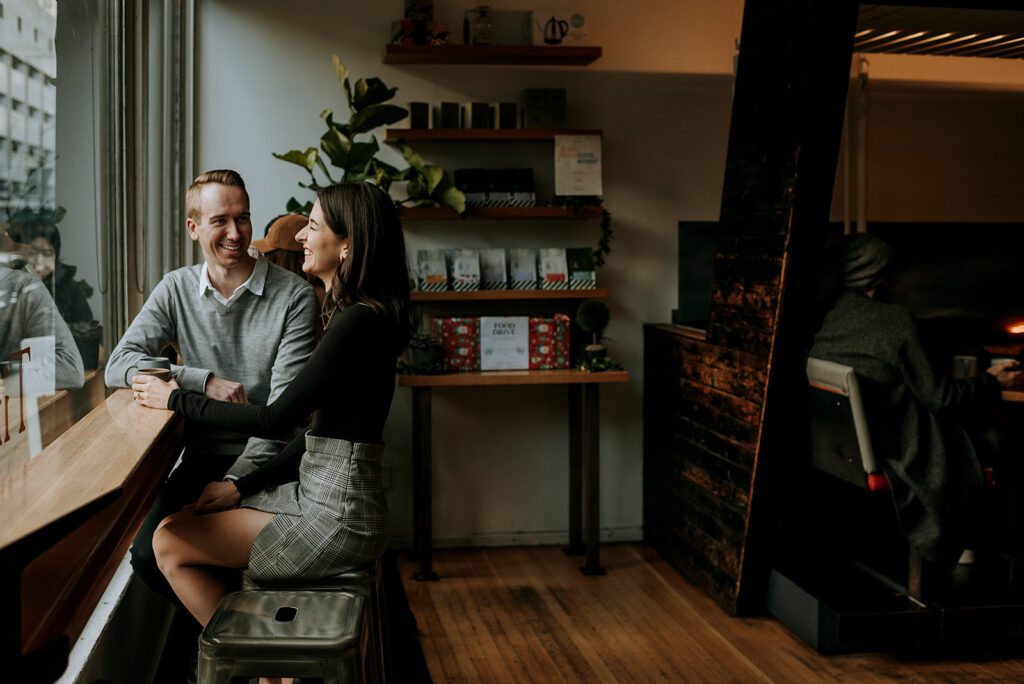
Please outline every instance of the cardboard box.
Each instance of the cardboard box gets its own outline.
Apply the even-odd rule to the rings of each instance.
[[[449,318],[434,318],[433,323],[433,336],[441,341],[445,353],[444,364],[447,371],[454,372],[480,370],[480,350],[479,317],[451,317]]]
[[[528,332],[529,349],[528,370],[568,369],[570,361],[570,318],[564,314],[556,314],[552,317],[530,317]],[[452,372],[481,370],[480,318],[475,317],[434,318],[432,332],[441,341],[445,351],[444,367]],[[498,319],[489,317],[492,322]]]

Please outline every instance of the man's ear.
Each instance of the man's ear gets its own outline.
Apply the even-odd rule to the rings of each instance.
[[[198,232],[198,227],[195,221],[190,218],[186,218],[186,225],[187,231],[191,240],[196,241],[199,239]]]

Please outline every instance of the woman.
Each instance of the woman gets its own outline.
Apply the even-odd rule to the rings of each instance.
[[[152,539],[157,562],[183,604],[205,627],[227,587],[220,568],[245,569],[259,582],[320,578],[362,565],[379,557],[387,545],[389,521],[380,478],[383,430],[393,396],[396,361],[410,337],[408,277],[404,241],[396,209],[386,192],[366,183],[342,183],[321,190],[305,227],[296,235],[304,250],[303,270],[323,280],[328,294],[324,306],[325,333],[303,370],[275,402],[266,407],[219,402],[146,376],[132,378],[137,400],[148,407],[172,409],[198,421],[259,436],[280,437],[314,411],[312,427],[259,470],[236,481],[209,483],[192,509],[166,518]]]
[[[906,307],[874,299],[893,269],[896,254],[886,243],[866,233],[847,235],[832,246],[826,256],[825,293],[829,305],[809,355],[853,367],[858,377],[875,451],[883,456],[881,467],[889,479],[901,525],[910,543],[928,559],[943,567],[953,567],[967,544],[975,539],[982,502],[982,470],[969,435],[961,424],[964,412],[982,410],[998,403],[1001,389],[1011,387],[1019,375],[1016,362],[995,366],[975,377],[955,381],[933,370],[919,337],[917,324]]]

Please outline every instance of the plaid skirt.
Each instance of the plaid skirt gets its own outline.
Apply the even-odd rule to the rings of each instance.
[[[345,440],[314,436],[306,434],[306,450],[300,464],[298,481],[266,489],[241,501],[241,506],[277,514],[257,536],[250,553],[249,573],[256,582],[287,582],[291,580],[322,578],[362,566],[379,558],[387,547],[389,533],[389,516],[381,479],[381,462],[384,446],[350,442]]]

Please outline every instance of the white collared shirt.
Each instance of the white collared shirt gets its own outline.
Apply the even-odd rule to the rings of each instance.
[[[213,287],[209,279],[207,263],[203,264],[199,280],[199,296],[203,297],[207,292],[211,292],[216,301],[223,305],[228,306],[235,301],[247,290],[258,296],[262,296],[266,280],[269,262],[261,256],[257,260],[250,277],[233,291],[230,297],[225,299],[217,289]]]

